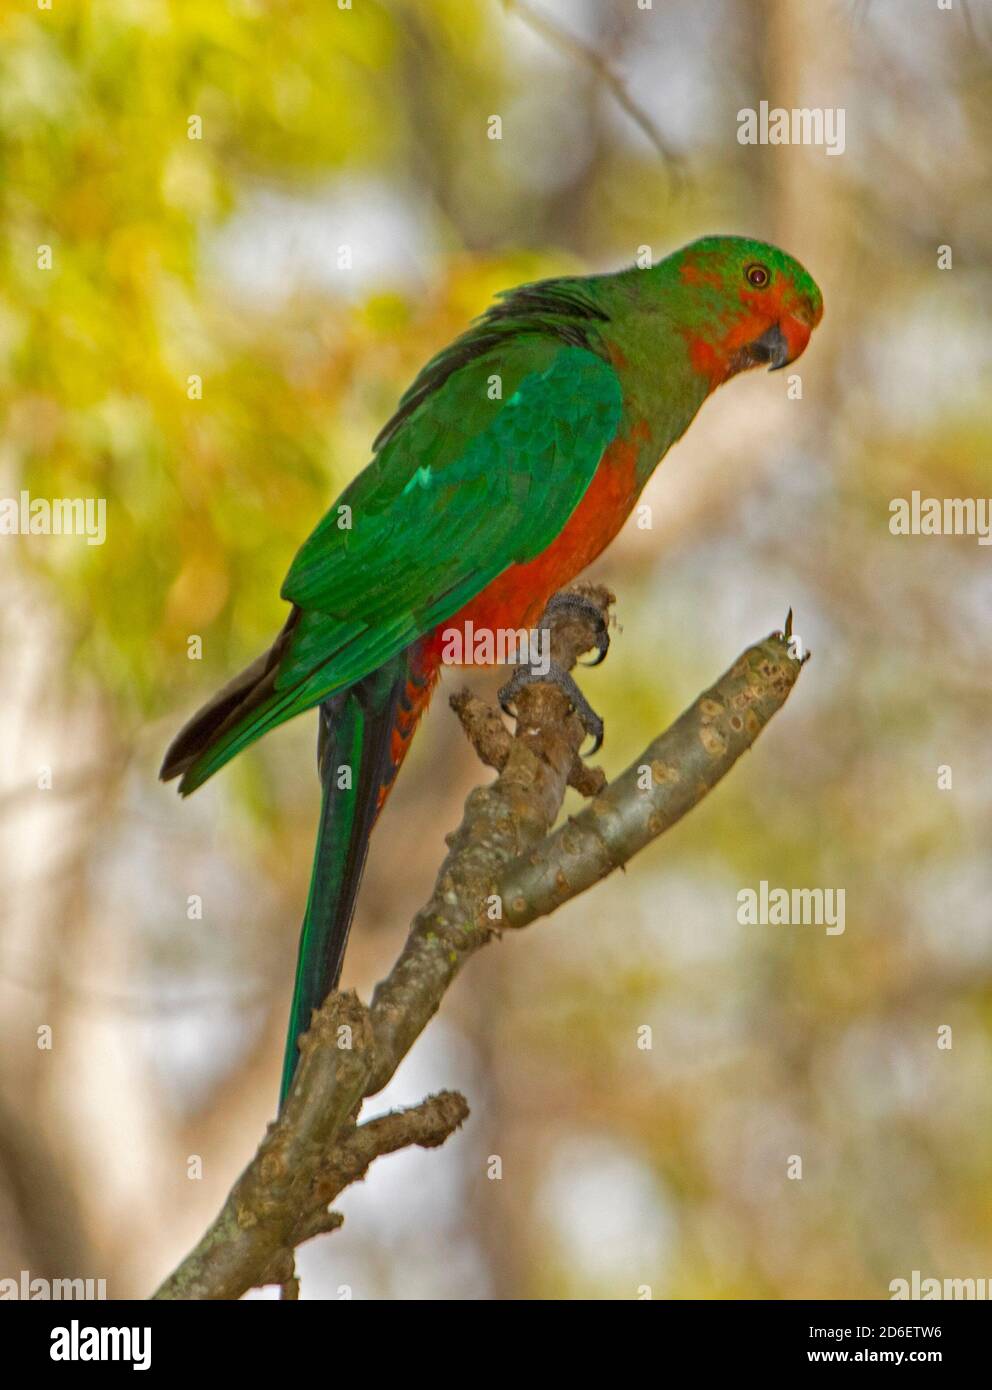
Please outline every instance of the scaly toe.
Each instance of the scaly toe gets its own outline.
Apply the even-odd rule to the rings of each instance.
[[[553,594],[546,606],[543,617],[545,619],[556,612],[568,612],[579,613],[591,620],[596,630],[595,646],[598,653],[594,660],[577,663],[587,667],[597,666],[604,660],[609,650],[610,640],[606,619],[599,606],[581,594],[568,591]]]
[[[539,671],[525,667],[518,667],[511,678],[498,692],[500,704],[505,713],[512,714],[512,705],[516,696],[527,686],[544,683],[554,685],[565,694],[582,723],[585,730],[594,740],[594,745],[586,756],[593,756],[602,746],[604,734],[604,725],[602,720],[591,707],[571,675],[555,662],[550,662],[547,671]]]

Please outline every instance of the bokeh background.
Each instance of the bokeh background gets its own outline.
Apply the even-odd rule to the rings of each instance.
[[[972,537],[894,537],[887,526],[893,497],[992,494],[989,130],[992,126],[992,17],[985,5],[911,0],[534,0],[534,6],[467,0],[227,0],[60,0],[51,11],[5,0],[0,15],[0,495],[106,497],[107,541],[0,536],[0,1274],[105,1277],[111,1296],[144,1297],[200,1235],[271,1117],[317,807],[312,717],[277,732],[185,804],[155,780],[162,749],[182,718],[269,641],[285,613],[277,592],[297,546],[352,473],[413,373],[502,287],[550,274],[612,269],[715,230],[778,241],[809,266],[824,290],[827,316],[800,365],[802,399],[789,399],[783,374],[756,373],[720,391],[652,480],[653,530],[627,529],[592,573],[618,591],[621,631],[584,688],[607,722],[606,769],[616,773],[747,644],[780,625],[790,604],[813,658],[785,709],[714,795],[620,875],[545,922],[476,956],[377,1107],[460,1086],[473,1117],[444,1150],[386,1158],[341,1202],[346,1227],[301,1252],[304,1298],[638,1297],[885,1298],[895,1277],[992,1277],[991,552]],[[425,897],[466,793],[481,777],[441,693],[377,831],[344,978],[367,996]],[[776,886],[844,888],[847,931],[738,925],[737,892],[764,879]],[[847,150],[739,145],[737,111],[771,105],[844,107]]]

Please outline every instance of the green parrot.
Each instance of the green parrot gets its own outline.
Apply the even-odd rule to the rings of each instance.
[[[648,267],[546,280],[505,291],[485,314],[423,367],[372,445],[372,460],[347,487],[297,553],[281,590],[292,609],[272,646],[195,714],[170,744],[160,774],[188,795],[265,732],[310,708],[319,707],[318,762],[322,799],[316,849],[300,944],[283,1077],[283,1100],[294,1076],[299,1035],[338,980],[372,829],[444,665],[445,635],[532,629],[555,594],[601,553],[622,526],[652,472],[715,388],[741,371],[763,364],[779,369],[799,358],[822,314],[821,292],[803,266],[775,246],[736,236],[708,236]],[[597,740],[602,728],[569,677],[557,672]]]

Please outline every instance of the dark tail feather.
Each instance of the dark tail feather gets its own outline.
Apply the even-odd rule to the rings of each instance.
[[[300,611],[294,607],[284,627],[271,647],[224,687],[183,726],[168,748],[159,775],[164,782],[183,775],[180,792],[188,794],[254,737],[253,724],[264,714],[264,707],[275,700],[275,680],[279,663],[300,616]],[[219,744],[228,744],[217,757],[213,755]],[[243,730],[243,735],[235,740],[229,736]]]
[[[338,983],[371,833],[385,788],[391,783],[396,767],[392,743],[394,728],[408,689],[409,668],[405,654],[321,705],[317,763],[322,787],[322,803],[310,889],[301,931],[295,988],[289,1024],[280,1098],[280,1109],[290,1088],[298,1060],[298,1039],[310,1027],[311,1015]]]

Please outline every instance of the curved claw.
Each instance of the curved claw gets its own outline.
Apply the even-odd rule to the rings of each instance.
[[[544,617],[562,610],[581,614],[592,620],[596,627],[596,638],[595,643],[597,655],[593,660],[576,663],[585,667],[594,667],[602,663],[608,653],[610,645],[610,638],[605,617],[598,605],[581,594],[572,592],[560,592],[553,595],[546,605]]]
[[[516,669],[509,680],[498,689],[497,696],[501,710],[507,715],[512,717],[514,713],[514,698],[525,685],[535,683],[537,678],[525,668],[521,667]],[[528,679],[529,675],[533,679]]]
[[[594,659],[586,661],[580,661],[576,664],[591,668],[599,665],[606,659],[610,646],[610,638],[605,621],[601,621],[601,629],[597,634],[596,645],[597,655]]]
[[[585,752],[579,749],[579,756],[584,759],[594,756],[602,748],[605,730],[602,720],[597,718],[597,723],[598,727],[591,729],[587,727],[587,733],[591,734],[594,740],[592,748]]]

